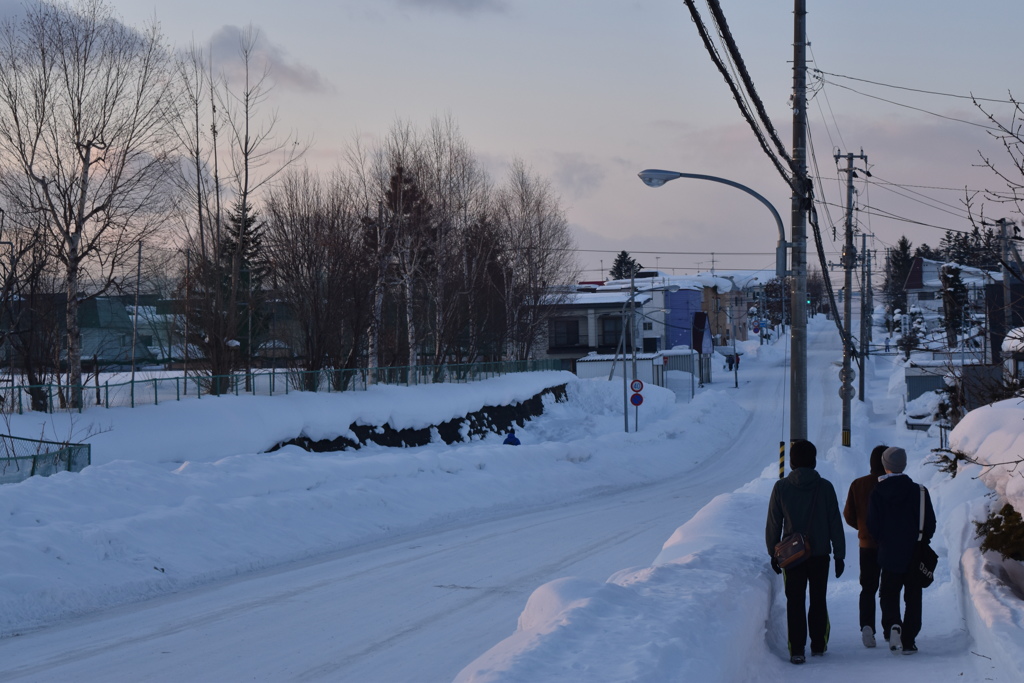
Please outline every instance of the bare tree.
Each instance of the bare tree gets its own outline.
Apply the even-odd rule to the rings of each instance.
[[[221,378],[233,371],[252,352],[254,316],[261,300],[262,289],[258,275],[268,266],[260,260],[259,233],[263,225],[254,201],[257,193],[302,156],[308,146],[291,135],[278,138],[276,115],[260,116],[272,90],[267,67],[259,71],[256,49],[260,34],[250,27],[241,32],[238,47],[238,82],[213,76],[213,64],[205,61],[202,52],[194,48],[178,72],[185,85],[188,114],[180,122],[179,133],[191,161],[182,168],[197,212],[186,221],[190,282],[185,298],[189,329],[189,345],[201,349],[211,376]],[[227,388],[223,379],[211,382],[210,392],[221,393]],[[203,113],[203,99],[209,104],[209,115]]]
[[[468,333],[469,319],[484,294],[476,277],[477,267],[495,254],[492,249],[479,250],[469,248],[470,232],[486,223],[491,195],[490,181],[459,131],[451,116],[433,120],[423,143],[422,166],[419,174],[424,190],[432,205],[432,220],[427,249],[430,256],[425,269],[423,286],[427,303],[431,310],[427,319],[433,348],[433,365],[442,365],[454,355],[460,360],[472,345]],[[476,248],[484,247],[483,242],[477,241]]]
[[[496,217],[505,240],[502,261],[505,271],[504,295],[507,357],[520,360],[530,358],[554,308],[564,301],[567,295],[555,286],[573,282],[578,278],[579,268],[575,265],[574,244],[564,213],[548,182],[529,171],[521,159],[512,162],[505,184],[497,192]]]
[[[0,175],[1,188],[14,212],[41,215],[49,249],[62,265],[66,295],[67,360],[71,408],[82,406],[81,338],[77,309],[84,297],[102,294],[115,284],[135,255],[138,242],[156,229],[162,219],[168,196],[167,176],[170,141],[169,118],[176,100],[168,50],[155,23],[139,32],[122,24],[102,0],[82,0],[79,4],[43,3],[27,6],[25,17],[0,29],[0,164],[13,173]]]
[[[363,348],[362,340],[369,314],[371,284],[367,280],[368,265],[361,248],[359,218],[346,180],[337,172],[326,183],[307,169],[288,173],[270,193],[267,203],[268,219],[267,253],[272,264],[273,290],[294,316],[303,366],[307,371],[334,370],[331,376],[335,389],[344,389],[351,376],[350,370],[356,368]],[[316,375],[308,374],[304,389],[316,391]]]

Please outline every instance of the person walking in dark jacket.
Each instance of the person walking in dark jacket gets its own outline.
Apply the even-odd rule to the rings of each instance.
[[[878,564],[878,546],[868,530],[867,520],[870,495],[878,483],[878,478],[885,474],[882,462],[882,454],[888,447],[884,445],[879,445],[872,450],[869,460],[870,474],[857,478],[851,483],[843,512],[843,516],[847,524],[858,531],[860,576],[859,617],[863,645],[870,648],[876,647],[876,597],[880,580],[880,568]]]
[[[766,526],[766,543],[773,570],[783,574],[787,606],[787,622],[790,662],[802,665],[805,661],[805,647],[809,632],[812,656],[824,655],[827,647],[829,628],[826,595],[831,552],[835,559],[835,577],[840,577],[844,571],[845,539],[837,497],[833,485],[816,472],[816,449],[810,441],[798,440],[792,444],[790,455],[791,472],[787,477],[776,482],[770,498]],[[796,532],[810,536],[811,556],[800,564],[782,570],[774,557],[774,548],[783,536]],[[808,589],[811,596],[806,610]]]
[[[922,624],[922,586],[911,578],[910,568],[920,532],[923,541],[928,542],[936,530],[935,515],[927,489],[913,482],[904,472],[907,456],[904,449],[892,446],[883,452],[882,461],[886,474],[881,477],[869,500],[868,528],[878,545],[878,562],[881,567],[880,602],[883,633],[894,653],[912,654],[917,652],[916,639]],[[905,611],[901,620],[899,601],[901,590],[905,604]],[[924,496],[924,516],[922,529],[920,508],[922,492]]]

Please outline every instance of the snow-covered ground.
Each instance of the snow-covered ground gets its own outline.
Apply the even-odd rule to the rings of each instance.
[[[418,549],[417,534],[448,531],[466,537],[468,524],[502,518],[503,533],[517,524],[540,541],[540,521],[560,510],[585,510],[584,520],[633,487],[646,499],[681,482],[695,483],[711,502],[692,515],[676,493],[658,514],[670,523],[660,555],[634,557],[602,575],[581,563],[565,576],[558,567],[523,574],[540,577],[520,603],[519,623],[466,657],[443,678],[470,681],[621,681],[858,680],[896,674],[907,680],[1020,680],[1024,673],[1024,612],[1016,590],[994,579],[1019,575],[1020,565],[980,554],[971,523],[996,503],[985,483],[1019,503],[1023,488],[1013,470],[967,466],[954,480],[925,462],[939,438],[903,427],[900,364],[894,355],[869,359],[866,402],[854,402],[853,448],[840,447],[837,370],[840,353],[833,323],[818,318],[811,323],[809,433],[819,448],[818,468],[844,498],[850,480],[867,472],[867,453],[878,443],[904,446],[912,458],[907,473],[931,488],[941,526],[933,543],[941,555],[936,584],[927,590],[919,656],[894,658],[883,648],[864,650],[857,629],[857,533],[848,529],[847,572],[830,584],[831,639],[827,656],[797,668],[787,663],[781,579],[768,569],[762,536],[768,495],[777,475],[777,447],[788,419],[786,346],[746,346],[739,391],[728,377],[699,390],[695,399],[646,386],[637,432],[624,433],[621,382],[576,379],[569,373],[520,374],[468,385],[377,388],[366,393],[215,398],[67,415],[11,417],[10,433],[29,437],[88,439],[93,445],[92,468],[0,487],[0,550],[0,680],[53,680],[125,680],[357,680],[348,665],[380,645],[337,655],[326,664],[287,635],[314,609],[296,598],[287,630],[276,633],[274,620],[248,612],[236,642],[217,632],[218,647],[174,656],[165,645],[138,656],[149,660],[147,674],[117,649],[133,642],[139,618],[102,646],[85,645],[83,633],[116,629],[116,616],[137,614],[145,605],[175,605],[192,614],[214,595],[204,587],[223,585],[257,607],[268,585],[338,554],[379,544],[384,565],[402,565],[389,538]],[[351,422],[422,428],[488,405],[524,400],[545,387],[569,382],[569,402],[547,405],[545,415],[518,429],[522,447],[501,446],[501,435],[456,445],[314,454],[292,447],[266,454],[263,450],[302,433],[314,439],[345,435]],[[953,446],[983,460],[1024,444],[1021,406],[1008,402],[973,413],[953,435]],[[441,680],[423,660],[442,659],[478,626],[470,601],[460,617],[420,641],[426,650],[388,656],[409,661],[362,671],[358,681]],[[362,598],[407,614],[431,631],[427,592],[410,598],[380,575],[369,595],[344,594],[334,612],[354,612]],[[270,668],[266,660],[318,661],[303,670]],[[559,518],[545,543],[559,545],[558,527],[577,535],[581,528]],[[422,577],[428,588],[467,592],[473,588]],[[630,528],[634,500],[610,510]],[[201,628],[242,609],[235,604],[202,621]],[[371,605],[361,626],[377,629]],[[231,580],[270,572],[265,582]],[[704,478],[723,470],[740,479]],[[337,626],[327,621],[316,625],[327,633]],[[690,487],[686,498],[705,501]],[[412,627],[397,627],[393,641]]]

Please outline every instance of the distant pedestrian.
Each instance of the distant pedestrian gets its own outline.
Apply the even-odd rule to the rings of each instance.
[[[734,366],[734,355],[729,353],[726,357],[727,365],[729,371],[732,371]]]
[[[816,449],[810,441],[798,440],[792,444],[790,455],[791,472],[787,477],[776,482],[770,497],[766,526],[766,543],[772,567],[778,573],[783,574],[785,594],[787,599],[787,625],[790,662],[802,665],[805,661],[805,646],[809,633],[812,656],[822,656],[827,648],[829,625],[826,595],[831,552],[835,559],[835,575],[838,579],[844,571],[845,539],[837,497],[833,485],[816,472]],[[795,531],[810,536],[811,556],[799,564],[782,570],[774,556],[774,548],[781,538]],[[806,610],[808,587],[810,599]]]
[[[507,436],[503,442],[503,444],[508,445],[512,445],[516,446],[520,445],[520,441],[517,437],[514,429],[510,429]]]
[[[878,559],[881,570],[880,595],[881,621],[884,635],[893,653],[913,654],[917,652],[916,639],[922,624],[922,587],[913,577],[910,568],[920,533],[924,542],[929,541],[936,530],[935,515],[927,489],[913,482],[904,472],[908,456],[903,448],[891,447],[883,451],[882,462],[886,474],[881,477],[869,500],[868,529],[878,545]],[[904,615],[900,617],[900,595],[902,591],[905,605]],[[921,497],[923,493],[924,499],[923,525],[921,521]]]
[[[879,445],[872,450],[869,460],[870,474],[857,478],[851,483],[843,512],[847,524],[858,531],[860,572],[859,620],[863,645],[870,648],[876,647],[876,595],[878,591],[881,571],[878,562],[878,546],[868,529],[867,519],[870,496],[877,485],[879,477],[885,474],[881,456],[888,446]]]
[[[885,339],[885,352],[889,352],[890,350],[891,339],[887,336]]]

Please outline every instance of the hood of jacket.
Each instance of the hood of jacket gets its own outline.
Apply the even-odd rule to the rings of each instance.
[[[821,479],[820,474],[815,469],[808,467],[800,467],[791,471],[786,479],[795,486],[801,489],[813,489]]]

